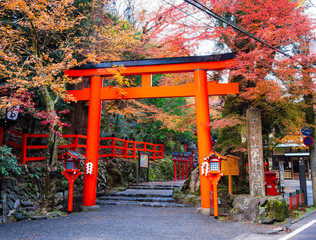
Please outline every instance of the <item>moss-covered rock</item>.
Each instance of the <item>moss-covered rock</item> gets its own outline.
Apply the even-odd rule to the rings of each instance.
[[[118,168],[118,164],[117,164],[112,161],[108,161],[106,165],[106,170],[107,188],[111,188],[119,186],[122,186],[124,181],[123,180],[123,176],[121,172]]]
[[[199,169],[197,166],[191,173],[188,178],[184,183],[183,187],[182,188],[182,192],[189,194],[200,195],[200,184],[199,173]]]
[[[275,221],[280,222],[286,221],[284,220],[289,217],[289,209],[287,204],[285,200],[282,196],[273,196],[271,197],[266,197],[267,202],[266,200],[259,208],[259,212],[258,221],[260,223],[274,223]]]
[[[191,194],[186,194],[181,191],[182,190],[176,189],[175,189],[173,193],[173,197],[177,203],[183,204],[185,205],[189,205],[193,207],[200,207],[201,205],[201,200],[200,196],[198,196]]]
[[[243,195],[235,198],[233,202],[233,208],[229,213],[229,217],[231,220],[238,221],[249,221],[253,222],[257,219],[260,200],[258,198],[245,195]]]

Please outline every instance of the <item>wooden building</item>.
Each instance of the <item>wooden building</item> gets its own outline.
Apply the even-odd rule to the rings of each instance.
[[[300,159],[305,161],[306,174],[306,178],[310,180],[310,160],[308,148],[304,145],[294,144],[279,144],[275,149],[273,152],[272,163],[272,171],[278,173],[280,168],[280,164],[284,163],[283,164],[284,168],[284,175],[285,179],[299,179],[299,163]]]

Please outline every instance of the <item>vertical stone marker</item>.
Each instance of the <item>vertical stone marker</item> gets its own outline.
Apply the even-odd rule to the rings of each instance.
[[[263,155],[262,133],[261,114],[261,110],[251,107],[253,108],[248,109],[246,114],[247,116],[248,145],[248,154],[249,170],[250,192],[251,196],[265,196],[264,174]]]

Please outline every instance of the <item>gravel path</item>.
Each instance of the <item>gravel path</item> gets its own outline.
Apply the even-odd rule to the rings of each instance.
[[[3,240],[25,239],[29,240],[36,239],[54,239],[59,240],[74,239],[81,240],[85,239],[128,240],[140,239],[144,240],[163,239],[184,239],[197,240],[210,239],[214,240],[219,239],[233,239],[241,235],[256,233],[269,232],[276,226],[268,225],[259,225],[226,221],[216,220],[207,216],[195,213],[196,208],[161,208],[125,206],[102,206],[100,211],[96,212],[82,212],[52,219],[29,221],[24,221],[0,225],[0,239]]]

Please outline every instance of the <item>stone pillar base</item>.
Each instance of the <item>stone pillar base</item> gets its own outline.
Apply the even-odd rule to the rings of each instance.
[[[196,212],[200,214],[207,215],[209,216],[210,214],[210,208],[203,208],[201,207],[196,210]]]
[[[96,205],[92,206],[82,206],[83,211],[88,212],[97,211],[101,210],[100,209],[99,205]]]

